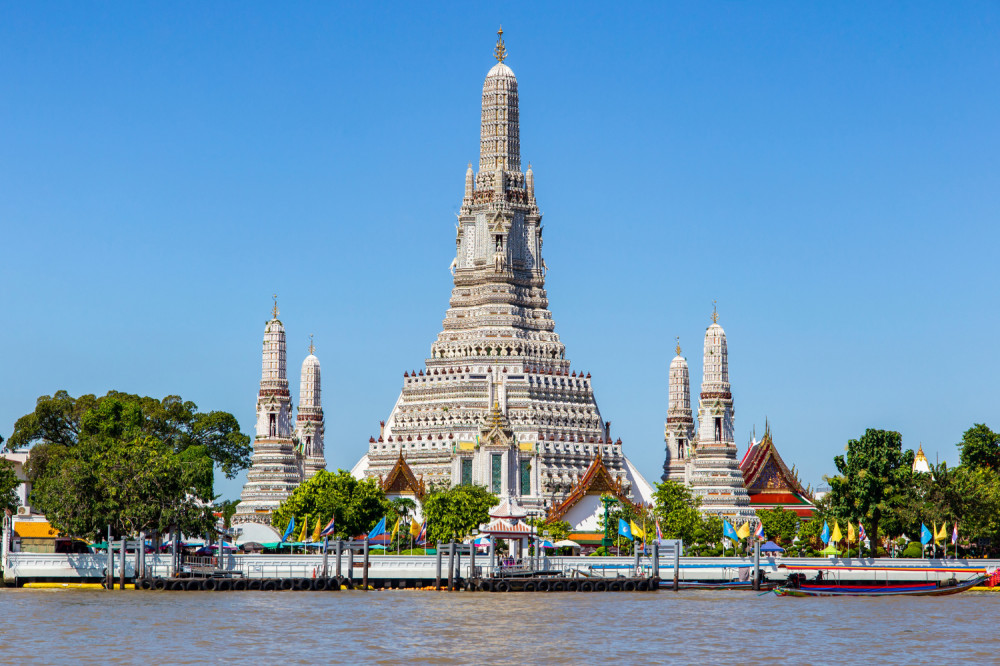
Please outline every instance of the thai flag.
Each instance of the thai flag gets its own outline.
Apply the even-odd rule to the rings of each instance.
[[[762,522],[758,520],[758,524],[754,533],[755,537],[762,541],[766,539]]]
[[[658,543],[663,541],[663,537],[658,518],[657,519],[655,524],[656,528],[656,538]]]
[[[957,522],[956,522],[953,527],[952,537],[951,538],[951,542],[953,545],[958,543],[957,542],[958,538]]]
[[[330,518],[331,519],[321,532],[320,535],[322,537],[333,536],[335,529],[335,516]]]
[[[421,545],[425,543],[427,538],[427,521],[425,520],[422,524],[418,535],[416,541],[416,545]]]
[[[864,542],[867,538],[866,532],[864,527],[862,526],[864,525],[859,522],[859,542]]]

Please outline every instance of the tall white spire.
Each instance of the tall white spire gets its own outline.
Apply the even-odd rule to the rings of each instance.
[[[754,516],[736,456],[733,419],[734,411],[728,369],[728,350],[725,332],[718,323],[718,312],[713,308],[712,323],[706,330],[704,347],[703,376],[698,415],[698,440],[690,476],[695,494],[701,498],[703,513],[720,515],[741,522]]]
[[[296,433],[301,453],[304,458],[303,471],[303,480],[309,480],[318,470],[326,468],[324,449],[324,417],[321,402],[321,382],[320,363],[315,354],[315,347],[310,338],[309,354],[302,362],[300,386],[300,399],[296,422]]]
[[[286,342],[284,326],[278,318],[277,296],[275,296],[272,318],[265,325],[262,355],[262,372],[256,407],[257,413],[256,433],[250,467],[233,522],[237,524],[252,522],[269,524],[272,512],[291,494],[301,481],[301,471],[292,436],[291,401],[286,371]]]
[[[479,172],[511,171],[520,172],[519,112],[517,80],[512,70],[502,62],[506,57],[506,50],[502,36],[502,27],[498,32],[498,42],[494,53],[498,62],[489,72],[484,83],[482,98],[481,137]]]
[[[687,481],[689,475],[691,454],[694,448],[694,431],[690,392],[689,368],[686,360],[681,354],[681,349],[678,337],[676,348],[676,355],[669,366],[669,399],[667,417],[665,428],[666,455],[661,479],[682,482]]]

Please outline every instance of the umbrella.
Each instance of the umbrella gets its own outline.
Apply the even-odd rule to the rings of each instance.
[[[822,555],[839,555],[839,550],[832,544],[818,552]]]
[[[263,550],[264,546],[259,542],[247,542],[241,545],[241,548],[246,552],[259,552]]]
[[[538,544],[539,548],[552,549],[556,547],[552,542],[542,539],[544,540],[539,540]]]
[[[784,549],[779,546],[772,541],[768,540],[765,544],[760,547],[760,552],[784,552]]]
[[[388,546],[378,544],[376,545],[370,545],[369,548],[371,550],[386,550]]]
[[[580,549],[578,548],[582,548],[580,544],[572,540],[566,539],[555,542],[555,546],[561,548],[566,547]]]
[[[473,543],[478,547],[488,547],[492,542],[490,537],[486,535],[483,535],[473,541]]]

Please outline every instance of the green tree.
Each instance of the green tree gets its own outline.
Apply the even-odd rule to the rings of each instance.
[[[538,535],[543,536],[546,531],[549,533],[547,539],[553,542],[569,539],[571,526],[567,521],[559,520],[548,522],[544,517],[527,519],[528,524],[535,527]]]
[[[884,517],[892,514],[894,507],[891,500],[911,486],[913,476],[911,470],[914,455],[912,450],[903,451],[902,438],[898,432],[868,429],[860,439],[848,441],[846,456],[835,456],[834,461],[839,474],[828,479],[831,487],[831,507],[838,517],[864,520],[872,544],[878,544],[879,531]]]
[[[994,471],[1000,471],[1000,433],[993,432],[984,424],[975,424],[963,434],[962,440],[959,444],[961,465],[976,468],[984,468]]]
[[[234,478],[238,472],[249,466],[252,449],[249,437],[240,432],[238,421],[226,411],[199,412],[196,404],[174,395],[159,399],[112,391],[104,396],[84,395],[74,399],[65,391],[58,391],[52,396],[39,396],[34,411],[18,419],[7,446],[15,450],[38,444],[55,445],[70,449],[79,445],[83,438],[97,434],[122,440],[126,430],[133,436],[148,436],[162,443],[178,454],[191,449],[214,462],[228,478]],[[113,403],[122,421],[101,424],[101,420],[114,416],[110,411],[100,409],[104,402]],[[85,421],[91,414],[89,427]]]
[[[4,508],[14,512],[20,504],[17,493],[17,489],[21,482],[17,476],[13,464],[5,459],[0,459],[0,513]],[[0,444],[4,439],[0,437]]]
[[[758,509],[756,512],[763,525],[766,536],[782,546],[787,546],[791,545],[799,530],[800,519],[795,512],[779,506],[774,509]]]
[[[216,504],[215,510],[222,514],[224,528],[229,529],[231,526],[231,521],[232,517],[235,513],[240,502],[239,500],[224,500]]]
[[[654,501],[654,514],[661,519],[661,528],[664,538],[673,539],[682,539],[686,543],[692,543],[695,538],[695,533],[702,521],[699,510],[700,502],[693,494],[689,486],[673,481],[668,480],[657,484],[653,497]]]
[[[278,508],[272,515],[272,523],[280,532],[284,530],[291,518],[295,515],[297,525],[301,526],[303,520],[328,522],[331,517],[335,517],[335,537],[351,539],[371,530],[380,519],[392,514],[393,508],[376,480],[371,478],[358,481],[347,470],[339,469],[335,474],[322,469],[295,490]]]
[[[440,543],[452,539],[461,539],[469,535],[473,529],[489,521],[489,510],[500,502],[499,498],[482,487],[474,485],[459,485],[443,491],[433,491],[426,496],[422,509],[426,521],[429,540]]]
[[[31,503],[44,513],[57,529],[74,536],[97,537],[110,525],[115,536],[131,536],[140,531],[160,534],[174,526],[194,534],[211,526],[212,518],[207,504],[212,498],[212,460],[192,446],[180,452],[150,433],[140,401],[126,394],[110,394],[99,400],[89,396],[77,401],[61,391],[55,398],[41,397],[35,413],[19,419],[10,443],[24,445],[35,443],[25,472],[32,483]]]

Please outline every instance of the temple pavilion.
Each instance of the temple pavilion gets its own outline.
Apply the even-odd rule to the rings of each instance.
[[[773,509],[779,507],[794,511],[800,518],[809,519],[814,515],[815,507],[811,494],[803,487],[794,469],[789,469],[775,447],[769,425],[765,423],[765,432],[760,442],[753,441],[740,462],[740,468],[751,505],[754,509]]]

